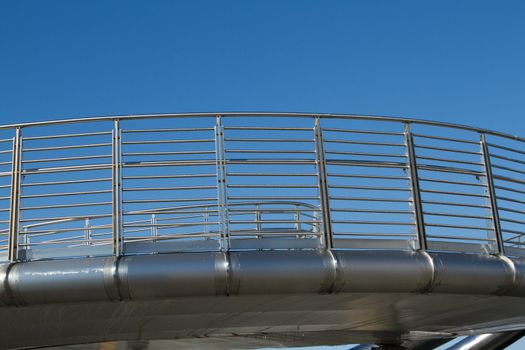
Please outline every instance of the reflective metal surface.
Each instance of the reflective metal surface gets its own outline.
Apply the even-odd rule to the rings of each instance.
[[[387,249],[445,251],[522,256],[522,239],[525,213],[525,167],[523,139],[501,133],[464,126],[408,119],[351,115],[334,115],[287,113],[204,113],[196,114],[121,116],[43,122],[0,127],[0,158],[1,202],[0,257],[7,261],[23,261],[54,258],[188,251],[226,251],[232,249],[324,248],[331,249]]]
[[[399,118],[291,113],[204,113],[191,114],[120,116],[0,126],[0,280],[0,348],[12,348],[100,342],[207,337],[239,340],[248,347],[258,347],[253,338],[284,345],[367,343],[399,345],[432,342],[467,335],[524,329],[525,264],[522,238],[525,231],[525,139],[466,126]]]
[[[504,349],[515,342],[520,339],[525,335],[525,331],[518,331],[514,332],[510,332],[491,334],[486,334],[475,336],[470,336],[446,349],[448,350],[499,350]]]

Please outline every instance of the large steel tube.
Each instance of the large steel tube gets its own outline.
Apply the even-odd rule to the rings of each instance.
[[[525,296],[524,265],[518,262],[515,269],[511,259],[489,256],[481,256],[447,253],[424,253],[396,251],[344,251],[252,251],[228,253],[214,252],[170,254],[40,261],[0,265],[0,301],[5,305],[30,305],[75,302],[130,300],[141,300],[195,296],[302,293],[324,294],[329,293],[441,293]]]

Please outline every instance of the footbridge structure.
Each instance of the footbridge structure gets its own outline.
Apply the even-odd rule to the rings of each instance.
[[[522,336],[525,319],[525,139],[475,127],[411,119],[372,116],[295,113],[192,113],[97,117],[0,126],[0,348],[7,349],[93,344],[89,349],[152,348],[153,344],[169,344],[167,348],[250,348],[361,343],[361,349],[432,349],[458,336],[468,336],[456,349],[500,349]]]

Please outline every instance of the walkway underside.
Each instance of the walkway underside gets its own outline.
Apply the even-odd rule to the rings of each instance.
[[[454,337],[461,334],[479,333],[516,326],[522,327],[525,322],[525,307],[513,298],[489,297],[476,297],[460,295],[427,295],[360,293],[346,293],[337,295],[289,295],[222,297],[181,298],[169,300],[85,303],[64,305],[31,306],[20,309],[2,309],[2,346],[7,348],[124,340],[172,339],[180,338],[180,345],[193,343],[195,347],[214,349],[255,348],[283,345],[291,346],[356,343],[397,343],[402,339],[425,339],[435,337]]]
[[[0,347],[5,348],[28,347],[118,340],[179,339],[206,342],[202,337],[220,337],[222,341],[208,340],[217,347],[254,348],[276,344],[291,345],[358,343],[398,343],[404,340],[421,340],[479,333],[491,333],[525,328],[525,280],[525,265],[517,261],[485,255],[388,251],[313,251],[260,251],[229,253],[195,253],[150,255],[116,258],[94,258],[29,262],[3,266],[4,282],[0,291]]]

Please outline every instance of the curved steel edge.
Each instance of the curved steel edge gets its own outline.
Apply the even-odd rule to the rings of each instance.
[[[474,336],[470,336],[457,343],[450,347],[446,348],[446,350],[497,350],[506,348],[520,339],[525,335],[525,331],[521,330],[519,331],[499,333],[491,333],[478,335]]]
[[[39,261],[0,265],[0,306],[14,306],[74,302],[137,300],[191,296],[202,296],[252,294],[312,293],[318,294],[364,292],[407,293],[447,293],[525,297],[525,261],[495,256],[454,253],[429,253],[413,251],[363,251],[291,250],[287,251],[263,251],[188,253],[168,254]]]
[[[363,120],[384,121],[425,125],[459,129],[487,134],[525,142],[525,138],[514,135],[492,130],[454,123],[441,122],[436,120],[430,120],[414,118],[359,114],[324,113],[306,112],[279,112],[263,111],[227,112],[200,112],[178,113],[145,114],[125,115],[111,115],[77,118],[55,119],[22,123],[0,125],[0,130],[4,129],[25,128],[41,126],[66,124],[88,122],[99,122],[119,120],[163,119],[166,118],[172,118],[215,117],[219,115],[226,117],[294,117],[309,118],[318,117],[322,118],[345,119]]]

